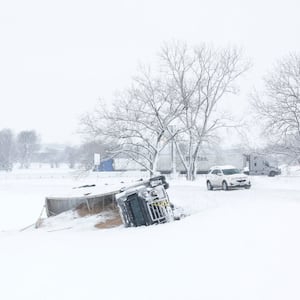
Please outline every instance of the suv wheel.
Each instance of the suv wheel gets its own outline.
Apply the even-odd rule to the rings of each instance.
[[[273,177],[277,174],[273,171],[271,171],[268,176],[271,177]]]
[[[223,181],[222,184],[222,189],[227,191],[228,190],[228,186],[226,181]]]
[[[207,181],[207,189],[209,190],[213,190],[213,186],[211,185],[210,181]]]

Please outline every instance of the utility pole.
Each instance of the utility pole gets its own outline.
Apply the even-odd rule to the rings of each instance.
[[[174,139],[175,129],[175,125],[172,125],[171,128],[171,133],[173,136],[172,140],[171,141],[171,154],[172,170],[172,176],[175,177],[177,173],[176,166],[176,149]]]

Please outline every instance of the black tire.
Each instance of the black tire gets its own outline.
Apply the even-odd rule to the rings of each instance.
[[[213,187],[210,182],[211,181],[207,181],[207,189],[211,191],[212,189],[213,191]]]
[[[273,177],[277,174],[273,171],[271,171],[268,176],[271,177]]]
[[[247,185],[246,184],[245,189],[250,189],[251,187],[251,185]]]
[[[223,181],[222,184],[222,189],[225,191],[229,190],[228,189],[228,185],[226,181]]]

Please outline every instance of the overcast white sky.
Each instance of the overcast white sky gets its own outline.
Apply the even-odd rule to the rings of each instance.
[[[99,1],[53,0],[49,1],[35,0],[0,0],[0,102],[0,128],[11,128],[15,130],[35,129],[41,134],[43,142],[77,142],[76,134],[79,116],[94,107],[99,97],[110,101],[116,90],[120,90],[128,85],[139,63],[153,62],[163,42],[176,39],[185,41],[192,45],[202,42],[212,43],[218,46],[236,45],[244,48],[246,55],[253,59],[254,66],[243,85],[243,95],[247,93],[247,89],[256,84],[267,70],[271,68],[275,60],[291,51],[300,51],[299,31],[300,27],[300,0],[273,1],[255,0],[238,1],[230,0],[186,0],[182,1],[168,0],[121,0]],[[237,101],[246,101],[245,96]]]

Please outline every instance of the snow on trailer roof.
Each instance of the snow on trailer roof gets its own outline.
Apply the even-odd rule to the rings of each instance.
[[[74,198],[85,197],[87,198],[96,196],[101,195],[105,196],[104,195],[116,193],[125,188],[138,184],[142,184],[146,181],[141,179],[141,180],[136,181],[124,182],[124,181],[113,183],[107,183],[105,182],[101,183],[97,182],[97,184],[86,184],[78,186],[76,186],[70,189],[67,189],[64,193],[60,193],[59,195],[55,194],[57,195],[52,194],[47,196],[47,198],[65,200],[63,199]]]
[[[210,168],[210,170],[215,169],[237,169],[237,167],[230,165],[223,165],[219,166],[214,166]]]
[[[87,197],[87,198],[95,196],[100,195],[110,194],[119,191],[122,186],[120,185],[114,184],[104,185],[106,184],[101,185],[97,184],[90,184],[92,185],[87,185],[75,187],[65,192],[58,195],[48,195],[47,198],[62,200],[70,198],[72,198]]]

